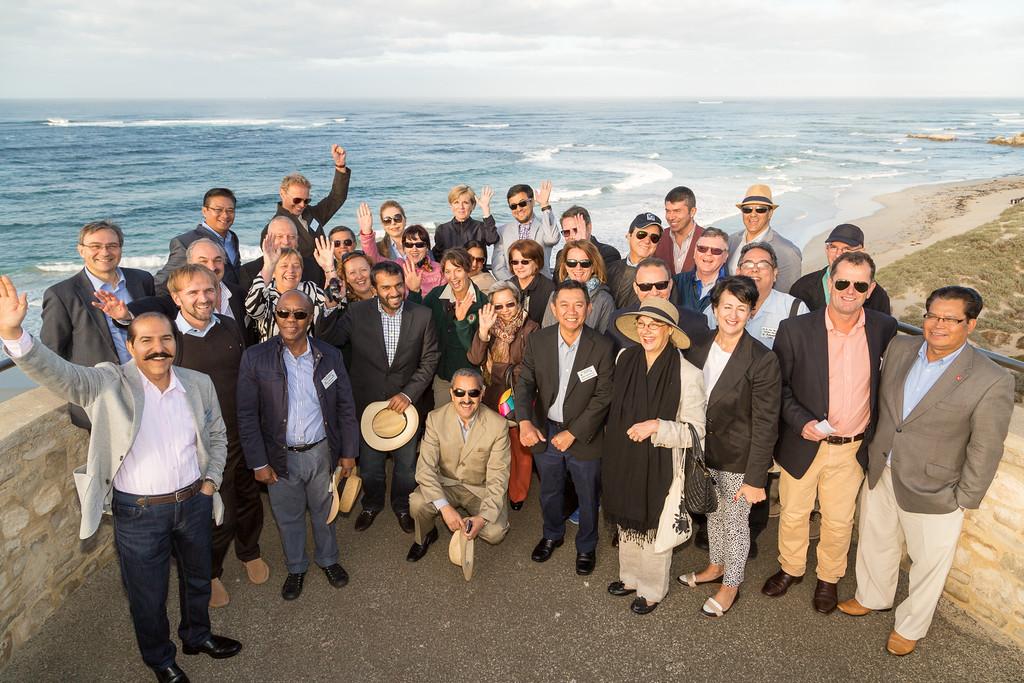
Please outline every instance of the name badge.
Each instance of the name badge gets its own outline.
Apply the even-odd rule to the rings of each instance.
[[[337,379],[337,373],[333,370],[324,377],[321,381],[323,388],[326,389],[330,387]]]
[[[578,378],[580,382],[585,382],[591,380],[597,376],[597,372],[593,366],[586,367],[588,368],[583,369],[578,372]]]
[[[320,226],[320,225],[317,219],[313,218],[310,222],[309,224],[309,228],[311,232],[317,230]]]
[[[776,338],[777,328],[763,327],[762,326],[761,333],[762,338]]]

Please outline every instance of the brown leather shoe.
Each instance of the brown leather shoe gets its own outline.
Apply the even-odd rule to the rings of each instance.
[[[823,614],[829,614],[836,609],[838,601],[837,594],[837,584],[823,581],[819,579],[816,584],[813,600],[813,605],[815,610]]]
[[[803,576],[793,576],[780,569],[777,573],[770,577],[765,583],[761,592],[765,595],[771,597],[779,597],[785,594],[788,590],[790,586],[802,582]]]
[[[891,654],[897,656],[904,656],[914,651],[917,641],[904,638],[894,630],[890,634],[886,646],[886,650]]]
[[[860,604],[855,598],[852,598],[838,603],[837,608],[843,613],[852,616],[863,616],[876,611]]]

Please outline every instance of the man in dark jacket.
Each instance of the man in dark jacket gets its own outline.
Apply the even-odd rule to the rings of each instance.
[[[804,275],[797,280],[789,290],[791,295],[803,301],[811,311],[819,310],[827,305],[829,298],[829,290],[828,279],[831,266],[837,257],[848,252],[859,252],[864,250],[864,234],[860,228],[852,224],[841,224],[832,230],[825,243],[825,250],[828,266],[820,270]],[[890,299],[882,286],[876,283],[864,307],[891,315]]]
[[[350,382],[340,351],[326,343],[307,336],[313,317],[313,303],[299,289],[282,293],[275,310],[280,333],[262,344],[248,348],[242,358],[237,395],[239,431],[248,466],[255,471],[256,480],[267,485],[271,504],[283,544],[288,574],[281,592],[284,599],[293,600],[300,596],[308,564],[306,552],[306,509],[310,512],[315,548],[314,560],[324,571],[330,584],[337,589],[347,584],[348,575],[338,562],[339,552],[333,523],[327,524],[332,499],[330,484],[333,471],[339,460],[343,476],[354,468],[358,447],[358,427]]]
[[[203,219],[194,229],[178,235],[170,241],[167,262],[155,276],[155,286],[159,294],[167,294],[166,280],[172,272],[188,262],[187,250],[191,244],[200,239],[211,239],[225,251],[222,279],[231,284],[239,285],[240,252],[238,235],[230,229],[235,219],[236,197],[229,188],[213,188],[204,195],[202,211]]]

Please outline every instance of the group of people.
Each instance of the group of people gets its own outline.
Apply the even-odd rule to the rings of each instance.
[[[347,198],[351,175],[343,148],[334,145],[331,192],[312,205],[309,180],[296,173],[284,177],[277,209],[261,234],[262,258],[241,264],[233,192],[219,187],[205,193],[198,227],[171,239],[167,264],[156,275],[120,266],[125,234],[108,220],[89,223],[78,234],[83,271],[46,290],[39,340],[22,330],[28,302],[6,275],[0,279],[0,342],[28,375],[71,401],[74,423],[92,430],[88,462],[74,473],[82,507],[81,537],[94,534],[104,513],[113,514],[117,548],[141,655],[161,681],[184,681],[165,615],[170,559],[179,567],[182,651],[230,658],[242,644],[211,632],[209,610],[231,601],[220,575],[231,544],[251,583],[264,583],[271,573],[259,547],[265,486],[287,563],[282,598],[299,598],[309,567],[307,524],[312,526],[313,558],[332,587],[346,586],[332,511],[338,491],[358,469],[364,491],[353,529],[367,530],[387,505],[412,541],[406,560],[418,562],[438,538],[437,517],[459,542],[501,543],[537,472],[543,525],[531,559],[544,563],[564,542],[568,518],[577,520],[575,572],[587,576],[595,570],[602,514],[617,548],[620,573],[607,592],[633,598],[630,607],[638,615],[653,612],[669,591],[672,551],[696,530],[709,549],[709,562],[676,578],[687,590],[718,583],[700,612],[718,619],[734,608],[757,533],[767,525],[769,488],[779,471],[779,568],[761,591],[778,598],[806,575],[810,516],[817,506],[821,516],[813,609],[860,615],[893,607],[903,541],[911,558],[911,596],[897,610],[887,650],[906,655],[927,631],[955,552],[965,509],[978,508],[999,464],[1013,404],[1013,378],[966,342],[983,308],[980,294],[962,286],[942,287],[927,298],[922,337],[900,337],[859,227],[839,224],[826,240],[827,267],[801,277],[801,251],[770,226],[777,206],[767,185],[753,185],[738,204],[745,229],[733,235],[696,224],[696,195],[684,186],[667,192],[663,219],[645,210],[626,228],[627,255],[595,239],[589,211],[576,205],[554,217],[550,183],[511,186],[505,196],[513,219],[499,227],[490,211],[493,190],[456,185],[447,196],[453,217],[431,234],[391,198],[377,212],[385,235],[378,239],[369,205],[359,205],[357,230],[328,224]],[[708,468],[714,503],[705,516],[687,513],[685,470],[699,455]],[[855,597],[839,602],[859,497],[860,514]]]

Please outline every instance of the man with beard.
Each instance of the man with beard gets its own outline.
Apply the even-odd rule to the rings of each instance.
[[[695,247],[704,230],[694,220],[696,213],[696,199],[692,190],[684,186],[678,186],[669,191],[665,198],[665,216],[669,229],[665,237],[658,245],[656,255],[668,264],[674,276],[691,271],[694,267]]]
[[[525,239],[533,240],[544,246],[544,265],[542,272],[545,276],[551,277],[551,255],[552,247],[559,242],[560,234],[550,203],[552,185],[550,181],[543,181],[535,200],[533,187],[525,184],[513,185],[507,192],[508,205],[514,220],[498,228],[499,240],[493,249],[492,272],[496,280],[503,281],[513,276],[508,263],[507,247],[518,240]],[[541,210],[538,216],[533,209],[538,202]]]

